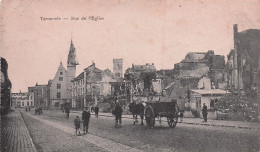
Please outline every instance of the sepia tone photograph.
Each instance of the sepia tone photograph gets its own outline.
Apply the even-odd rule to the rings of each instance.
[[[0,139],[2,152],[143,152],[260,152],[260,146],[260,0],[99,0],[0,0],[0,21],[1,103],[0,107],[1,119]]]

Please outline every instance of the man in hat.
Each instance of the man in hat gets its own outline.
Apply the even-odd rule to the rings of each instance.
[[[90,116],[91,116],[88,106],[87,108],[86,106],[82,113],[83,128],[83,133],[86,134],[88,133],[89,124],[90,120]]]
[[[122,121],[122,114],[123,110],[118,101],[117,99],[115,109],[114,108],[115,121],[115,127],[121,127]],[[118,124],[119,122],[119,126]]]
[[[202,113],[204,120],[203,122],[207,122],[207,113],[208,115],[207,109],[207,105],[206,107],[205,103],[203,103]]]

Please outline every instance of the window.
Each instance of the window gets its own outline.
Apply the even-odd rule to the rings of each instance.
[[[57,94],[57,99],[60,99],[61,97],[61,93],[59,91]]]
[[[211,100],[210,103],[210,109],[214,108],[214,106],[215,100]]]
[[[201,104],[201,97],[196,97],[196,107],[199,107]]]
[[[24,106],[24,102],[22,102],[22,106]]]
[[[61,89],[61,84],[57,84],[57,89]]]
[[[27,107],[29,105],[29,101],[27,101]]]
[[[59,81],[63,81],[63,77],[59,77]]]
[[[60,72],[60,75],[63,75],[63,72]]]
[[[33,105],[33,102],[31,100],[31,105]]]

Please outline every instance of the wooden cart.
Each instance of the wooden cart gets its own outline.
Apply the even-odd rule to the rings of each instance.
[[[166,117],[167,119],[168,125],[173,128],[177,125],[178,119],[178,113],[176,105],[176,101],[172,101],[174,102],[147,102],[146,104],[145,113],[146,123],[148,126],[149,127],[154,127],[155,123],[155,118],[158,117]]]

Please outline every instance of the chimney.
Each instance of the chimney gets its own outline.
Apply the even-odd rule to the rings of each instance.
[[[238,29],[237,24],[234,24],[233,27],[234,34],[235,36],[238,32]]]

